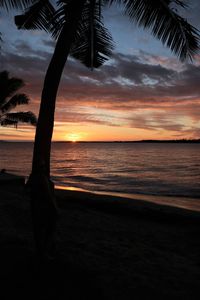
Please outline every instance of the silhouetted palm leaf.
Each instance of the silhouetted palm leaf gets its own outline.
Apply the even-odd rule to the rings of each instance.
[[[115,2],[121,3],[125,5],[125,13],[129,15],[130,19],[136,22],[136,24],[145,28],[149,28],[155,37],[162,41],[162,43],[168,47],[183,61],[189,58],[192,60],[193,56],[197,53],[198,49],[199,41],[199,31],[194,27],[188,23],[185,19],[178,15],[171,5],[175,5],[183,7],[187,6],[184,1],[174,0],[156,0],[152,1],[146,0],[104,0],[104,2],[111,4]]]
[[[0,8],[3,8],[7,10],[8,12],[11,9],[15,9],[13,8],[20,9],[24,9],[28,7],[32,4],[36,2],[36,0],[0,0]],[[0,42],[1,44],[3,40],[1,36],[2,36],[1,31],[0,34]],[[1,45],[0,43],[0,47],[1,49]]]
[[[10,111],[12,108],[13,110],[16,106],[21,105],[27,104],[29,103],[29,99],[27,95],[23,94],[17,94],[15,95],[1,107],[1,111],[4,113],[6,110],[7,112]]]
[[[6,100],[7,97],[11,97],[17,90],[24,86],[24,81],[18,78],[14,78],[16,77],[9,78],[9,74],[7,71],[3,71],[1,72],[0,73],[0,109],[4,104]]]
[[[35,125],[37,124],[37,120],[35,116],[32,112],[28,111],[29,112],[21,112],[9,113],[5,114],[5,116],[1,122],[2,127],[3,126],[14,125],[16,126],[19,122],[26,123],[30,123],[31,125]]]
[[[46,31],[51,31],[51,27],[53,26],[52,20],[55,13],[54,6],[53,8],[52,4],[47,0],[40,1],[35,1],[35,3],[27,9],[25,13],[21,15],[16,16],[15,18],[15,22],[19,30],[20,29],[34,29],[32,30],[38,29],[42,29]]]
[[[52,21],[54,24],[54,26],[52,26],[51,31],[52,36],[56,39],[58,38],[65,23],[68,23],[70,27],[70,25],[72,16],[69,12],[72,12],[71,3],[68,4],[58,3],[59,5],[58,9],[56,10],[54,15]]]
[[[16,94],[9,99],[10,94],[11,95],[24,85],[23,80],[13,77],[14,78],[9,78],[9,73],[6,71],[2,71],[4,72],[0,72],[0,124],[1,126],[5,126],[12,125],[17,126],[18,123],[21,122],[29,123],[33,125],[36,125],[37,121],[37,119],[35,115],[31,112],[30,111],[26,112],[16,112],[10,113],[10,110],[18,106],[18,105],[27,104],[29,103],[29,99],[27,95],[23,94]]]
[[[113,47],[114,49],[112,38],[110,34],[102,22],[100,16],[100,8],[98,3],[95,4],[87,2],[84,7],[81,20],[80,20],[75,40],[71,48],[70,54],[75,58],[79,60],[88,67],[93,68],[97,68],[103,64],[108,58],[112,53]]]
[[[17,128],[18,121],[14,121],[9,119],[10,118],[6,118],[2,119],[0,117],[0,125],[3,126],[13,126]]]

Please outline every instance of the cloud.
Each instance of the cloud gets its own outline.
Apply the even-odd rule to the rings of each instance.
[[[160,56],[151,55],[141,50],[137,55],[114,53],[113,58],[98,70],[91,71],[70,57],[64,70],[59,90],[57,104],[56,120],[60,120],[71,123],[83,123],[102,124],[112,126],[122,126],[134,128],[139,128],[151,130],[167,130],[171,132],[190,132],[190,129],[195,135],[199,133],[200,101],[200,65],[196,64],[181,64],[174,60]],[[25,92],[31,96],[33,110],[37,112],[39,107],[39,101],[45,73],[52,55],[49,50],[54,45],[49,41],[43,40],[44,45],[49,47],[37,51],[31,47],[31,45],[21,40],[17,40],[14,45],[16,50],[14,53],[6,52],[2,52],[2,65],[3,69],[9,70],[12,75],[20,77],[24,79],[26,83]],[[184,125],[185,119],[189,120],[190,125]]]

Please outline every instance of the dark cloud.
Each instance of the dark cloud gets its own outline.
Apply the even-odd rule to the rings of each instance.
[[[199,85],[200,75],[200,66],[187,64],[182,71],[176,71],[171,68],[167,68],[160,65],[145,63],[141,56],[139,61],[138,57],[129,55],[123,55],[118,53],[114,55],[111,63],[107,64],[100,69],[92,72],[80,64],[69,58],[64,71],[61,83],[60,94],[63,98],[70,99],[80,98],[85,100],[96,99],[101,101],[105,98],[107,102],[109,96],[111,102],[127,100],[125,101],[154,102],[162,102],[163,100],[178,97],[178,101],[185,101],[185,99],[197,97],[200,95],[200,89]],[[21,44],[17,44],[18,50],[23,48],[26,53],[21,54],[3,53],[2,56],[3,61],[2,64],[4,69],[8,69],[13,74],[24,78],[29,86],[30,91],[35,97],[39,97],[41,90],[41,84],[44,78],[47,67],[51,57],[50,53],[43,51],[30,51],[30,47]]]
[[[70,58],[68,61],[64,70],[59,91],[58,98],[56,120],[74,123],[91,123],[115,126],[124,126],[152,130],[165,130],[172,131],[189,132],[187,128],[181,123],[181,118],[188,117],[196,124],[192,130],[197,133],[200,115],[200,65],[187,64],[183,65],[177,63],[176,67],[173,59],[164,60],[160,57],[150,55],[141,51],[138,55],[127,55],[119,53],[114,53],[113,58],[99,69],[93,71],[89,70],[79,63]],[[1,57],[1,62],[2,68],[10,71],[11,75],[17,76],[23,78],[26,83],[24,91],[30,95],[35,104],[34,111],[38,111],[40,95],[45,74],[52,54],[45,50],[34,51],[29,44],[19,40],[14,45],[16,53],[2,52]],[[54,45],[49,41],[43,40],[43,44],[50,46]],[[88,112],[79,110],[80,106],[88,108]],[[107,110],[107,114],[102,114],[97,111],[102,109]],[[122,112],[123,116],[116,115],[117,112]],[[77,107],[76,111],[70,110],[73,107]],[[94,111],[90,112],[91,107]]]

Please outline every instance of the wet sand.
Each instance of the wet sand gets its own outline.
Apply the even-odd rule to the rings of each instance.
[[[198,299],[200,279],[200,213],[143,201],[137,201],[104,195],[96,195],[82,192],[57,190],[56,193],[59,210],[59,217],[57,233],[57,255],[54,260],[46,262],[38,268],[34,255],[34,251],[29,198],[21,184],[9,184],[0,186],[0,279],[2,287],[0,291],[1,299],[11,299],[18,297],[22,299],[131,299]]]

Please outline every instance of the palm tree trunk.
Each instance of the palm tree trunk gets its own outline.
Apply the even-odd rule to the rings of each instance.
[[[68,35],[68,28],[64,25],[63,29],[60,35],[56,45],[55,50],[50,63],[45,77],[41,100],[39,115],[35,138],[32,167],[32,174],[40,172],[41,165],[45,165],[46,175],[50,178],[50,161],[51,141],[53,132],[54,120],[55,106],[57,93],[61,77],[66,61],[68,57],[72,38],[73,37]]]
[[[32,175],[36,174],[40,171],[41,165],[45,166],[46,174],[50,179],[50,163],[51,141],[53,132],[54,120],[55,106],[57,93],[62,73],[69,54],[70,48],[73,41],[74,37],[81,14],[85,0],[81,0],[83,1],[79,1],[79,5],[74,6],[74,15],[72,24],[69,25],[65,23],[59,37],[56,45],[55,50],[50,63],[45,77],[41,100],[41,102],[36,132],[34,148],[33,156],[32,169]]]
[[[50,63],[45,77],[37,126],[34,147],[32,167],[32,174],[30,175],[28,184],[30,188],[31,208],[34,235],[36,250],[36,252],[41,258],[48,253],[48,247],[53,246],[53,238],[56,228],[57,210],[54,195],[54,186],[50,179],[50,162],[51,142],[53,131],[55,107],[57,93],[62,73],[72,44],[77,30],[78,23],[80,19],[84,4],[86,0],[80,0],[78,6],[76,1],[72,1],[71,10],[71,22],[69,27],[69,22],[65,23],[59,37]]]

